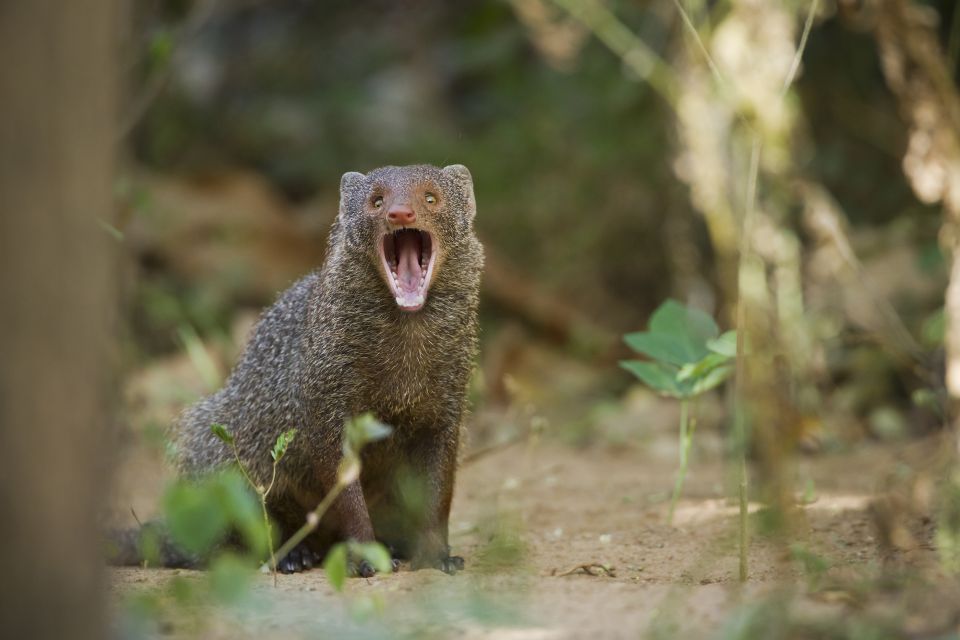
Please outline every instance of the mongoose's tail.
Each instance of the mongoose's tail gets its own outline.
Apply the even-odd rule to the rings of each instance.
[[[140,566],[145,565],[172,568],[193,568],[201,565],[200,559],[185,552],[173,543],[164,525],[159,522],[148,522],[139,528],[123,529],[115,529],[108,532],[106,538],[106,553],[108,563],[115,566]]]

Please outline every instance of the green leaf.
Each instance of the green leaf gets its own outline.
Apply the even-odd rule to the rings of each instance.
[[[173,484],[167,491],[164,498],[164,507],[171,536],[174,542],[190,553],[203,556],[210,551],[216,543],[224,537],[229,525],[229,519],[209,481],[195,484],[184,479]]]
[[[706,355],[706,348],[698,348],[685,338],[671,334],[644,332],[638,332],[625,335],[624,341],[634,350],[658,361],[678,366],[696,362]]]
[[[215,423],[210,425],[210,428],[212,432],[216,437],[229,446],[233,446],[235,442],[234,437],[229,432],[224,425]]]
[[[296,429],[291,429],[285,432],[284,432],[279,435],[271,452],[271,456],[275,462],[279,462],[286,452],[289,446],[295,438],[297,431]]]
[[[734,371],[733,365],[724,365],[713,369],[704,376],[694,381],[689,395],[699,395],[718,386],[728,379]]]
[[[333,587],[337,592],[342,591],[347,574],[347,549],[344,543],[338,543],[329,552],[323,563],[324,570],[328,579]]]
[[[640,380],[655,390],[667,395],[678,398],[683,397],[682,390],[675,378],[676,373],[661,363],[641,361],[620,361],[620,366],[634,374]]]
[[[724,333],[718,337],[707,342],[707,348],[711,351],[717,354],[723,355],[729,358],[736,358],[737,340],[737,333],[734,329]]]
[[[222,508],[232,526],[239,531],[246,545],[255,556],[265,556],[268,552],[268,537],[262,517],[259,500],[254,495],[246,480],[235,469],[221,473],[217,478],[218,497]]]
[[[350,543],[350,552],[353,556],[367,561],[378,573],[388,573],[392,571],[392,560],[389,552],[382,544],[375,542],[368,543]]]
[[[234,468],[196,480],[179,480],[170,487],[164,496],[164,510],[171,537],[176,544],[191,554],[205,556],[232,531],[239,532],[245,544],[254,554],[265,555],[267,547],[267,535],[261,515],[259,503],[243,477]]]
[[[687,338],[694,344],[704,344],[708,339],[716,338],[719,334],[719,329],[710,315],[698,309],[687,307],[672,299],[668,299],[660,305],[651,317],[649,325],[650,332],[676,335]]]
[[[364,413],[348,421],[345,430],[346,434],[345,445],[350,450],[357,453],[367,444],[388,437],[392,432],[392,428],[376,419],[372,413]]]
[[[677,376],[678,382],[694,381],[705,376],[711,371],[717,367],[728,363],[731,359],[726,356],[716,353],[711,353],[696,363],[686,365],[681,368]]]
[[[707,341],[718,337],[719,330],[715,322],[708,314],[696,309],[688,308],[673,300],[666,300],[651,316],[648,331],[625,335],[625,342],[635,350],[657,360],[680,366],[700,361],[708,354]]]

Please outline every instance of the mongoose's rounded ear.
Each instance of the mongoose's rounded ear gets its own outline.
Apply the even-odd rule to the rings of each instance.
[[[449,175],[453,176],[468,198],[467,206],[470,217],[474,217],[476,213],[476,204],[474,192],[472,175],[467,167],[461,164],[449,165],[443,168],[443,172]]]
[[[455,164],[444,167],[443,171],[452,175],[454,175],[461,179],[470,182],[472,185],[472,176],[468,168],[461,164]]]
[[[365,179],[364,174],[357,172],[348,172],[343,174],[340,185],[340,198],[339,215],[341,218],[346,216],[351,207],[357,207],[359,202],[362,198],[359,192]]]
[[[348,172],[343,174],[340,185],[341,195],[349,191],[365,179],[365,175],[358,172]]]

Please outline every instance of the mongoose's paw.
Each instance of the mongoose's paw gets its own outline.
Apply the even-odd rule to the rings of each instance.
[[[278,563],[278,570],[284,574],[298,573],[312,568],[319,563],[320,557],[305,545],[301,543],[292,550],[283,558]]]
[[[461,556],[448,556],[441,559],[439,568],[444,572],[453,576],[456,572],[463,570],[465,565],[464,560]]]
[[[457,556],[443,555],[439,557],[435,557],[429,560],[425,559],[416,560],[411,564],[414,570],[422,568],[431,568],[438,569],[450,575],[454,575],[459,571],[463,570],[465,565],[463,557]]]

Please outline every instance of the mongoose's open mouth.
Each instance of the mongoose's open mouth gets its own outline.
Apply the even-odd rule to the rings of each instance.
[[[406,228],[384,235],[380,248],[380,256],[385,270],[387,283],[400,309],[410,312],[418,311],[425,303],[433,272],[435,261],[435,253],[431,235],[427,232],[417,229]]]

